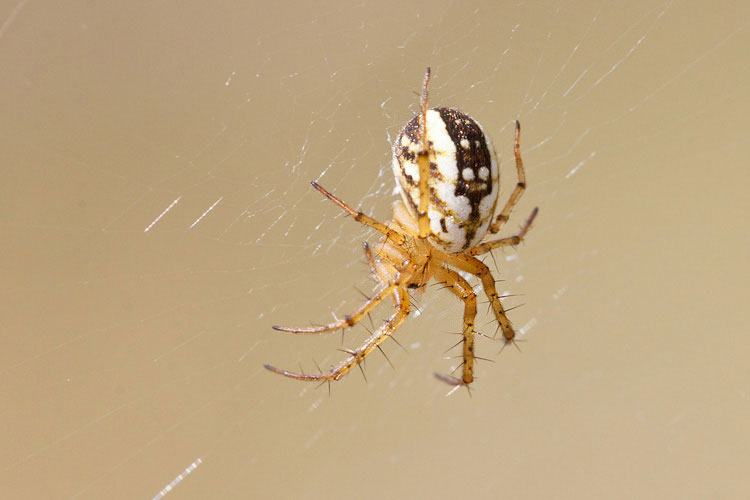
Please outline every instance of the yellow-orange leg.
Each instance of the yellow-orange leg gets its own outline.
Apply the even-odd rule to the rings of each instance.
[[[365,242],[363,245],[366,257],[368,261],[371,273],[380,284],[384,285],[393,280],[393,276],[398,273],[394,265],[390,262],[385,261],[373,254],[368,244]],[[392,295],[392,298],[395,306],[397,303],[398,295],[395,291]]]
[[[514,246],[519,244],[525,236],[538,213],[538,207],[535,207],[522,228],[516,235],[492,241],[486,242],[476,246],[468,252],[472,255],[480,255],[488,252],[495,248],[506,246]]]
[[[524,169],[520,151],[520,123],[516,120],[514,148],[515,161],[517,170],[518,182],[501,212],[490,226],[489,231],[493,234],[497,233],[508,220],[512,210],[521,197],[526,187],[526,182]]]
[[[375,257],[373,255],[368,243],[363,241],[363,250],[369,266],[371,274],[376,277],[380,284],[384,284],[382,277],[378,273]]]
[[[393,282],[385,284],[374,296],[370,298],[356,311],[351,315],[347,315],[344,319],[325,325],[303,328],[292,328],[275,325],[271,327],[275,330],[298,334],[312,334],[338,330],[344,328],[353,326],[359,322],[381,302],[391,294],[408,282],[414,271],[415,265],[408,261],[404,263],[404,271],[398,273],[395,277]],[[371,265],[375,265],[368,247],[366,247],[366,255],[370,261]]]
[[[410,308],[410,304],[408,295],[403,288],[398,288],[396,294],[398,298],[395,312],[359,349],[347,351],[350,356],[332,368],[329,372],[312,374],[296,373],[280,369],[270,365],[264,365],[266,369],[278,374],[294,379],[306,381],[336,381],[348,373],[353,367],[358,365],[373,351],[379,347],[381,343],[391,336],[394,331],[398,329],[408,315]]]
[[[429,169],[430,169],[429,145],[427,142],[427,126],[426,119],[428,104],[428,87],[430,76],[430,68],[428,67],[426,71],[421,99],[421,111],[419,124],[420,128],[419,133],[420,141],[417,161],[419,172],[419,201],[417,218],[419,231],[418,237],[424,239],[428,237],[430,232],[430,222],[428,216],[428,212],[430,197],[428,182],[430,177]]]
[[[463,333],[463,352],[462,375],[461,379],[456,379],[439,375],[435,375],[441,380],[454,385],[464,385],[469,384],[473,381],[474,363],[474,348],[475,336],[474,323],[477,311],[476,300],[476,296],[470,284],[456,272],[449,269],[443,268],[438,271],[435,276],[436,280],[445,284],[464,304]]]
[[[498,294],[495,287],[494,279],[488,267],[481,261],[469,255],[457,254],[450,254],[447,259],[450,265],[451,265],[476,276],[481,280],[485,293],[489,300],[496,318],[503,333],[504,338],[508,341],[512,341],[515,337],[515,333],[502,305]]]
[[[355,312],[338,321],[325,325],[303,328],[294,328],[275,325],[271,327],[276,330],[298,334],[312,334],[333,331],[353,326],[356,324],[375,308],[384,299],[388,297],[397,287],[397,283],[392,283],[382,288],[374,296],[370,298]]]
[[[312,186],[337,205],[357,221],[380,232],[398,245],[402,245],[405,240],[405,236],[388,227],[384,224],[369,216],[359,211],[353,209],[344,202],[314,181],[310,181]]]

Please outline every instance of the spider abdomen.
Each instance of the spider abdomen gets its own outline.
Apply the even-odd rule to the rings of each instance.
[[[484,238],[492,219],[498,195],[498,164],[492,143],[478,123],[465,113],[453,108],[436,107],[426,112],[426,139],[430,165],[428,218],[430,222],[430,242],[447,253],[462,252],[477,245]],[[419,168],[416,159],[420,150],[419,127],[419,114],[405,125],[394,143],[392,168],[406,205],[413,216],[418,213],[419,199]]]

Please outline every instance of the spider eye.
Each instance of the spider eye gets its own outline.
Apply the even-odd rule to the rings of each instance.
[[[408,286],[409,289],[414,289],[421,288],[419,287],[421,286],[416,283],[409,283]]]

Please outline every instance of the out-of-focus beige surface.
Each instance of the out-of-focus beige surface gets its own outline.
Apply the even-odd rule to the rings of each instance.
[[[748,171],[750,96],[748,9],[737,2],[491,2],[390,2],[265,4],[246,2],[67,2],[16,0],[0,5],[0,381],[0,496],[7,499],[258,498],[745,498],[750,496],[750,401],[748,304]],[[452,332],[460,330],[461,306],[449,293],[433,285],[397,335],[406,352],[390,341],[384,348],[395,369],[377,352],[366,362],[367,383],[357,370],[328,390],[267,373],[263,362],[287,368],[328,366],[342,358],[340,334],[300,337],[272,331],[271,325],[305,326],[351,312],[371,289],[360,241],[373,237],[308,186],[312,178],[371,215],[386,220],[394,198],[389,141],[416,111],[423,73],[427,65],[433,68],[431,104],[457,106],[481,121],[502,154],[503,201],[512,187],[512,121],[519,118],[529,186],[505,233],[514,231],[535,205],[542,210],[525,243],[515,251],[496,251],[496,270],[512,319],[521,334],[520,351],[480,338],[480,362],[471,397],[432,378],[455,367]],[[344,347],[356,346],[389,312],[389,305],[346,335]],[[490,336],[496,327],[484,304],[477,324]]]

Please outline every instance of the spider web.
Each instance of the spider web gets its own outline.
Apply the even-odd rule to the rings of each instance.
[[[749,88],[746,68],[728,78],[722,68],[748,42],[740,16],[701,16],[679,1],[480,4],[357,5],[277,7],[239,6],[76,6],[56,16],[25,0],[0,9],[0,57],[7,62],[5,102],[13,119],[2,125],[5,245],[3,329],[12,332],[3,349],[7,429],[13,429],[1,466],[9,498],[152,498],[322,497],[363,484],[362,466],[376,462],[391,472],[410,463],[414,477],[431,471],[429,442],[460,450],[465,444],[447,432],[458,429],[479,443],[486,428],[464,429],[467,418],[490,426],[495,407],[454,394],[430,377],[433,372],[447,373],[459,363],[450,347],[461,324],[461,306],[449,293],[434,286],[414,297],[416,310],[396,335],[403,348],[389,342],[367,362],[365,384],[356,370],[331,390],[285,380],[263,371],[262,364],[312,371],[342,359],[338,348],[357,346],[393,310],[389,302],[345,335],[281,336],[270,325],[305,326],[349,314],[372,289],[361,244],[378,238],[343,215],[308,184],[313,179],[356,208],[384,221],[396,196],[390,168],[390,141],[415,113],[425,66],[432,66],[430,104],[458,107],[479,120],[501,155],[502,204],[516,181],[512,166],[513,120],[520,119],[528,188],[502,235],[511,235],[536,205],[542,210],[524,245],[487,258],[508,306],[524,352],[550,338],[556,313],[573,305],[600,260],[600,227],[583,225],[611,200],[596,185],[635,185],[649,173],[614,161],[689,125],[717,107],[727,110]],[[479,355],[501,362],[479,362],[478,392],[506,409],[519,397],[520,369],[530,356],[503,352],[499,343],[481,337]],[[400,475],[393,482],[403,492],[436,496],[460,491],[458,486],[413,486]],[[479,331],[492,337],[496,327],[484,304],[478,316]],[[696,93],[688,111],[678,105],[675,94]],[[370,485],[363,496],[376,498],[388,489]],[[507,465],[516,472],[534,461],[528,457]],[[310,465],[327,459],[336,472]],[[504,482],[511,491],[523,491],[523,485]],[[629,295],[624,289],[605,308]],[[479,456],[498,460],[496,449]]]

